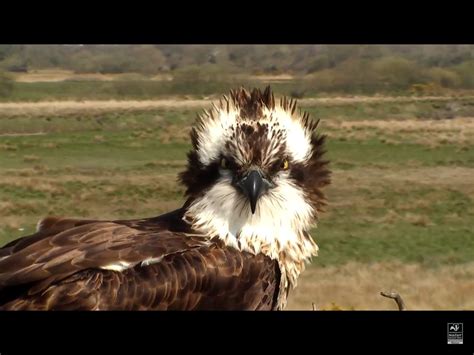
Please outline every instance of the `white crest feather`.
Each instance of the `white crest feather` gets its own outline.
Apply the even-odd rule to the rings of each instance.
[[[310,158],[312,150],[311,143],[311,133],[306,130],[302,122],[301,117],[292,115],[282,108],[277,106],[273,109],[264,108],[262,116],[259,120],[245,121],[245,123],[256,126],[258,122],[260,124],[268,124],[268,137],[271,137],[274,130],[279,130],[283,129],[283,138],[287,143],[287,153],[291,156],[294,161],[301,162],[305,161]],[[215,108],[212,116],[204,120],[203,125],[198,131],[198,143],[199,149],[197,150],[199,159],[202,164],[207,165],[217,158],[224,148],[225,142],[229,140],[233,132],[242,121],[239,115],[239,110],[233,107],[229,112],[223,108]]]

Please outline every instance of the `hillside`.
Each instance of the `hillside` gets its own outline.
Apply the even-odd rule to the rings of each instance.
[[[299,83],[299,89],[303,94],[308,91],[318,92],[363,93],[412,91],[416,93],[424,91],[474,89],[474,46],[470,45],[317,45],[0,45],[0,70],[15,75],[22,73],[33,73],[39,70],[57,69],[83,75],[79,80],[94,80],[105,75],[115,75],[114,80],[138,81],[153,80],[157,76],[171,78],[175,83],[182,83],[185,88],[190,83],[202,83],[251,82],[255,77],[291,79]],[[134,76],[119,77],[125,73],[134,73]],[[221,85],[209,91],[219,91]],[[0,84],[0,98],[2,93]]]

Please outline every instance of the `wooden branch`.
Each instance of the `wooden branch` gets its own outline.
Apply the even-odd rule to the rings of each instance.
[[[394,299],[397,304],[399,311],[401,311],[405,310],[405,304],[402,298],[398,293],[394,292],[386,293],[388,292],[380,292],[381,296],[389,298]]]

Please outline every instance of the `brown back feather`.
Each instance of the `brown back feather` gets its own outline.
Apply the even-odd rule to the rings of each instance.
[[[28,283],[43,281],[45,286],[85,269],[92,268],[98,268],[121,261],[134,264],[149,258],[157,258],[171,253],[183,251],[206,244],[206,239],[199,237],[188,237],[181,233],[172,232],[164,228],[158,221],[146,220],[124,221],[94,221],[64,220],[62,224],[59,219],[48,228],[43,229],[32,235],[11,243],[1,249],[1,255],[8,256],[0,261],[0,291],[5,288]]]

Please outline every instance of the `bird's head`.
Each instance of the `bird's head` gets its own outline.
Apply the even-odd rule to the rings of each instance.
[[[191,132],[192,148],[188,155],[187,169],[180,174],[180,180],[185,186],[188,199],[185,205],[185,219],[200,233],[221,239],[226,245],[255,254],[262,253],[278,261],[282,275],[278,303],[280,308],[286,301],[286,291],[290,285],[294,287],[298,276],[312,256],[317,255],[318,247],[309,233],[309,229],[326,203],[322,188],[330,183],[330,173],[327,162],[323,159],[325,138],[316,133],[318,121],[312,121],[308,114],[297,110],[295,101],[282,98],[277,104],[269,87],[263,92],[255,88],[250,92],[242,88],[232,92],[199,116]]]
[[[231,92],[229,97],[224,96],[219,102],[199,116],[191,132],[192,149],[188,155],[188,166],[180,176],[181,182],[185,185],[189,208],[192,212],[195,224],[213,230],[218,234],[229,233],[236,236],[245,233],[264,235],[278,229],[284,234],[285,228],[305,229],[317,216],[325,202],[322,188],[329,183],[329,172],[326,161],[322,159],[324,152],[324,137],[316,134],[317,122],[310,119],[308,114],[297,110],[295,101],[282,98],[277,104],[269,87],[263,92],[257,89],[250,92],[242,88]]]

